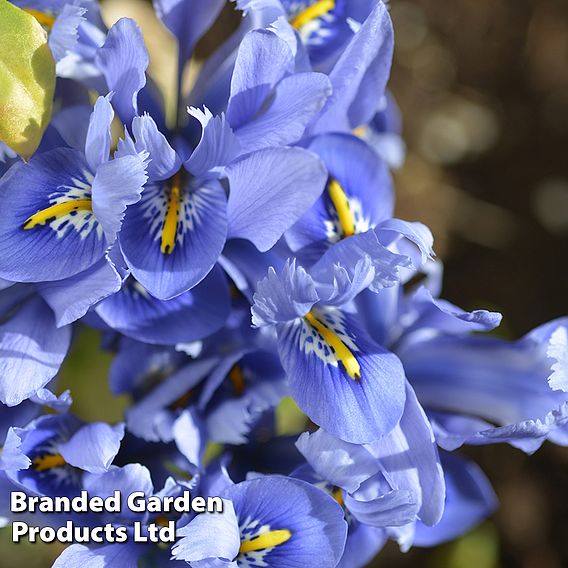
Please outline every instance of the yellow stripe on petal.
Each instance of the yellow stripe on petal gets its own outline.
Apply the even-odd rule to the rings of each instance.
[[[344,505],[343,492],[341,488],[335,488],[332,492],[332,496],[335,500],[340,506],[344,507]]]
[[[367,132],[367,126],[360,126],[352,130],[353,135],[354,135],[360,138],[364,138],[366,136]]]
[[[240,554],[246,554],[251,552],[273,548],[285,543],[292,537],[292,533],[287,529],[282,530],[268,531],[252,539],[243,541],[242,542],[239,550]]]
[[[168,208],[162,229],[161,242],[161,252],[165,255],[171,254],[175,248],[177,236],[177,229],[180,211],[181,201],[181,176],[179,172],[173,178],[169,199]]]
[[[353,214],[350,207],[348,198],[343,188],[336,179],[332,179],[328,185],[328,193],[338,216],[344,238],[355,234],[355,222]]]
[[[237,395],[241,396],[244,392],[246,387],[246,383],[242,369],[238,365],[234,365],[229,373],[228,377],[232,384]]]
[[[308,24],[314,20],[325,15],[335,8],[335,0],[319,0],[302,11],[295,17],[290,22],[293,28],[297,29],[297,30]]]
[[[64,466],[66,463],[65,459],[60,454],[48,455],[41,456],[34,459],[32,463],[35,470],[39,472],[47,471],[56,468]]]
[[[333,349],[337,358],[342,364],[350,377],[356,380],[361,378],[361,370],[360,365],[356,358],[347,346],[343,342],[337,334],[316,318],[316,317],[311,311],[303,317],[308,324],[314,328]]]
[[[89,199],[71,199],[71,200],[51,206],[38,212],[30,217],[24,222],[23,227],[24,230],[28,230],[44,225],[54,219],[60,217],[79,211],[88,211],[92,212],[92,201]]]
[[[56,17],[41,11],[34,9],[28,8],[24,8],[23,10],[34,17],[41,25],[50,30],[52,29],[56,20]]]

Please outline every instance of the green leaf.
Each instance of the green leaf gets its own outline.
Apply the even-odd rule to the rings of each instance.
[[[47,41],[47,33],[33,16],[16,7],[6,0],[0,0],[0,140],[25,159],[29,159],[38,147],[44,132],[51,118],[53,97],[55,86],[55,63]]]

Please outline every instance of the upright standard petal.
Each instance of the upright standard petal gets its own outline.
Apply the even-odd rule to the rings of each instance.
[[[278,82],[294,71],[294,57],[287,43],[271,32],[266,30],[253,30],[244,37],[240,45],[232,77],[230,98],[227,113],[227,118],[232,128],[236,129],[244,125],[255,117]]]
[[[243,154],[267,147],[291,145],[297,142],[302,138],[307,126],[324,105],[331,92],[331,85],[327,76],[323,74],[310,72],[291,75],[282,79],[275,88],[273,96],[270,100],[256,116],[235,130]]]
[[[357,121],[364,117],[370,119],[377,112],[384,94],[390,71],[394,43],[392,23],[387,8],[383,2],[379,1],[369,16],[351,40],[330,73],[333,93],[312,128],[312,133],[337,132],[350,132],[361,124],[353,124],[350,112],[351,105],[356,102],[361,88],[372,90],[374,94],[370,107],[364,112],[358,107]]]
[[[249,239],[262,253],[269,250],[289,227],[295,223],[313,204],[323,191],[326,179],[326,173],[322,163],[314,154],[299,148],[270,148],[255,152],[236,161],[227,168],[230,190],[228,202],[229,237]]]
[[[241,145],[227,121],[224,114],[214,117],[206,106],[203,111],[192,107],[187,109],[190,115],[199,121],[202,127],[201,139],[185,166],[194,176],[204,176],[211,173],[214,175],[218,173],[238,156],[241,150]]]
[[[210,0],[206,2],[199,0],[153,0],[154,7],[158,16],[178,41],[179,51],[179,65],[181,69],[189,59],[196,44],[213,24],[225,4],[225,0]]]
[[[104,45],[97,52],[95,61],[106,80],[108,89],[114,93],[112,103],[123,123],[130,124],[132,120],[138,113],[138,93],[146,84],[146,77],[145,73],[148,66],[149,60],[141,30],[133,20],[127,18],[123,18],[111,27]]]
[[[107,97],[99,97],[96,102],[92,113],[89,120],[89,126],[87,132],[85,144],[85,154],[87,162],[92,172],[95,172],[100,165],[109,160],[112,140],[111,131],[111,126],[114,116],[114,112],[110,102],[112,98],[109,94]]]

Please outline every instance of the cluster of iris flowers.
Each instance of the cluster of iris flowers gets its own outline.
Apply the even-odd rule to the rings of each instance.
[[[53,566],[161,566],[185,563],[193,567],[364,568],[391,538],[405,551],[414,546],[433,546],[464,534],[494,511],[497,497],[479,467],[456,452],[463,445],[507,443],[531,454],[546,440],[568,445],[567,319],[551,322],[512,342],[485,333],[499,326],[501,315],[483,310],[467,312],[440,298],[442,272],[427,226],[393,218],[394,196],[390,173],[405,157],[396,106],[386,90],[393,50],[393,30],[387,6],[379,0],[238,0],[229,6],[243,13],[240,28],[204,63],[189,95],[181,94],[181,79],[198,41],[207,33],[226,4],[225,0],[154,0],[156,15],[177,40],[179,97],[176,121],[168,124],[159,91],[146,73],[149,57],[137,22],[124,17],[109,29],[103,24],[97,2],[90,0],[20,0],[12,2],[35,16],[47,31],[58,74],[55,114],[34,157],[25,164],[3,146],[0,155],[0,474],[0,516],[10,524],[9,496],[12,489],[42,496],[144,492],[148,496],[221,496],[225,512],[156,517],[146,512],[76,516],[80,525],[127,527],[177,521],[177,542],[172,546],[135,543],[73,543]],[[85,423],[73,415],[71,393],[54,394],[58,371],[71,347],[76,325],[92,326],[103,333],[103,348],[115,353],[109,377],[112,393],[129,395],[132,401],[121,424]],[[290,396],[302,411],[302,434],[284,436],[275,417]],[[17,517],[38,526],[63,526],[70,515],[32,513]]]

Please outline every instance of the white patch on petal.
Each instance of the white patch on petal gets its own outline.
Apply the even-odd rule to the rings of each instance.
[[[364,215],[364,211],[361,201],[355,197],[348,197],[349,209],[352,213],[354,226],[355,234],[363,233],[367,231],[371,228],[371,222],[369,217]],[[329,218],[324,221],[326,236],[329,243],[333,244],[341,240],[345,237],[337,212],[334,207],[330,204],[327,209],[328,209]]]
[[[176,245],[183,246],[186,234],[193,231],[203,223],[206,209],[214,200],[214,191],[204,185],[195,191],[182,190],[180,197],[180,208],[177,223]],[[142,214],[149,224],[149,231],[155,241],[160,241],[162,237],[162,232],[169,205],[168,190],[166,184],[154,184],[146,187],[143,192],[141,204]]]
[[[568,333],[566,327],[560,326],[551,334],[546,356],[556,361],[551,367],[552,373],[548,379],[548,383],[553,390],[560,390],[566,392],[568,391]]]
[[[303,319],[298,319],[288,325],[288,332],[292,335],[291,339],[297,339],[301,350],[308,356],[313,353],[323,362],[338,368],[339,361],[334,350],[327,342],[318,331],[311,326]],[[345,325],[343,314],[338,310],[331,308],[327,308],[324,310],[313,310],[314,314],[320,322],[330,329],[344,344],[351,352],[358,352],[359,349],[353,339],[349,334]]]
[[[96,219],[92,211],[80,210],[79,211],[56,217],[46,224],[56,232],[58,239],[65,237],[69,232],[73,231],[77,232],[82,240],[86,239],[94,230],[98,239],[102,239],[104,235],[103,230],[101,226]],[[91,199],[91,192],[94,176],[88,171],[82,172],[83,178],[72,178],[70,185],[60,185],[57,191],[49,195],[49,207],[75,200]]]
[[[264,559],[275,547],[268,548],[249,552],[245,554],[239,554],[235,560],[240,568],[262,568],[270,566]],[[248,517],[240,527],[240,540],[250,540],[259,536],[272,530],[270,525],[261,525],[260,521],[251,519],[252,518]]]

